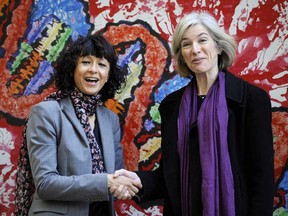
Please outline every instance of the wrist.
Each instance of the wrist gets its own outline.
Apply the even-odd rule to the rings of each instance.
[[[113,175],[111,174],[107,174],[107,184],[109,189],[112,185],[112,183]]]

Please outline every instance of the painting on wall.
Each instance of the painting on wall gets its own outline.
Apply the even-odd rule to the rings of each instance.
[[[117,94],[113,100],[109,100],[105,105],[119,116],[123,134],[122,141],[126,168],[130,170],[154,170],[159,168],[161,136],[160,129],[161,121],[158,108],[162,100],[170,93],[186,85],[188,80],[177,75],[170,49],[171,38],[175,27],[180,18],[193,10],[207,10],[215,15],[220,25],[230,34],[236,37],[238,45],[236,62],[230,69],[234,74],[262,88],[269,93],[272,101],[275,166],[275,183],[274,216],[288,215],[288,72],[288,33],[288,0],[268,1],[256,0],[252,1],[236,0],[231,1],[197,0],[193,1],[181,0],[166,0],[160,1],[134,0],[104,1],[63,0],[59,1],[47,0],[23,0],[19,1],[2,0],[0,4],[0,147],[0,215],[13,215],[14,201],[15,177],[23,126],[32,106],[44,99],[47,95],[55,90],[53,65],[67,43],[74,40],[80,35],[88,35],[98,32],[104,35],[113,45],[119,56],[119,65],[128,72],[127,85],[121,94]],[[118,215],[162,215],[163,209],[160,201],[140,206],[132,201],[116,201],[115,206]]]

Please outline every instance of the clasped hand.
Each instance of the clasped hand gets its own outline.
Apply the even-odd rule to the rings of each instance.
[[[142,187],[142,184],[140,179],[136,173],[123,169],[121,169],[114,172],[116,173],[113,174],[108,174],[108,185],[109,191],[115,198],[124,200],[129,199],[130,199],[137,194]]]

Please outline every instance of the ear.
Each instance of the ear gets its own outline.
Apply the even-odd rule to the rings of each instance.
[[[216,43],[217,54],[220,55],[221,55],[222,51],[222,47],[221,49],[218,43]]]
[[[218,48],[217,49],[218,55],[221,55],[222,51],[222,49]]]

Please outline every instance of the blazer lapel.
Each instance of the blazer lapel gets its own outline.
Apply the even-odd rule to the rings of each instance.
[[[83,140],[83,142],[80,142],[87,146],[89,146],[89,143],[86,135],[84,130],[75,113],[71,99],[68,97],[65,98],[63,98],[60,103],[60,106],[63,112],[69,120],[74,127],[76,132],[79,133],[79,138],[82,138]]]
[[[102,155],[103,153],[105,168],[107,173],[111,173],[114,172],[115,168],[115,159],[114,161],[115,155],[114,146],[113,131],[111,127],[110,121],[104,107],[102,106],[98,106],[96,110],[96,113],[100,131],[103,150]],[[82,141],[83,145],[89,146],[89,142],[81,124],[78,119],[73,108],[73,105],[71,100],[68,96],[67,98],[63,98],[60,103],[60,106],[63,112],[67,118],[75,128],[77,133],[79,133],[79,138],[84,140]]]
[[[111,173],[114,172],[115,168],[115,157],[114,144],[113,131],[111,127],[110,120],[108,119],[108,115],[103,106],[98,106],[96,111],[101,137],[103,152],[102,152],[104,159],[105,168],[107,173]]]

